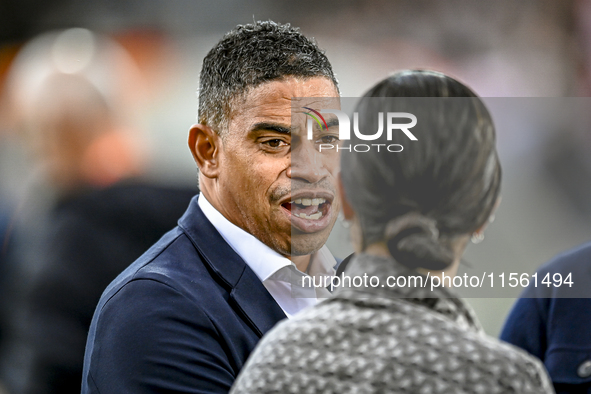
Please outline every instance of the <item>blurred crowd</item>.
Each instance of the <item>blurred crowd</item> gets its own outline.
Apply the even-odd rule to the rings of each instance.
[[[5,87],[6,118],[29,160],[30,169],[21,179],[23,190],[12,206],[5,204],[2,217],[3,250],[2,257],[1,348],[0,375],[10,392],[79,392],[83,357],[88,327],[100,295],[111,280],[176,224],[191,198],[197,191],[196,187],[175,187],[158,185],[144,178],[148,157],[145,136],[135,118],[138,106],[145,102],[146,88],[139,70],[130,54],[116,41],[82,28],[74,28],[44,34],[32,40],[21,49],[11,66]]]

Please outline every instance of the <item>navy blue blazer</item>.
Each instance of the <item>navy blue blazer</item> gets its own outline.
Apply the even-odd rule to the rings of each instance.
[[[531,284],[517,301],[509,315],[501,334],[501,339],[522,348],[543,361],[553,382],[557,393],[591,393],[591,242],[571,251],[561,254],[538,270],[538,283],[537,288]],[[552,278],[550,287],[540,284],[548,272],[551,277],[556,273],[560,273],[564,279],[572,272],[571,278],[574,283],[573,287],[563,286],[555,287]],[[559,298],[575,296],[580,298]]]
[[[247,358],[261,337],[286,315],[250,268],[223,239],[198,206],[196,195],[175,229],[169,232],[114,280],[103,293],[94,315],[87,340],[82,387],[82,394],[99,393],[227,393]]]

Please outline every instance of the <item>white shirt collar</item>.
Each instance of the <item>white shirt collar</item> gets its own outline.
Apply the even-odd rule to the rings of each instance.
[[[289,317],[306,306],[317,302],[316,298],[312,297],[308,300],[301,300],[295,304],[291,286],[303,275],[320,276],[334,276],[336,261],[326,246],[322,248],[311,256],[310,263],[306,274],[300,273],[291,261],[270,248],[255,237],[232,223],[213,207],[203,194],[199,195],[198,204],[204,214],[234,251],[245,261]],[[292,279],[288,281],[285,274],[277,273],[284,270],[285,266],[297,275],[291,275]],[[282,281],[283,285],[271,282]]]
[[[291,261],[270,248],[255,237],[232,223],[213,207],[202,193],[198,199],[198,204],[209,221],[213,224],[224,239],[242,259],[246,262],[259,278],[263,282],[280,269],[291,264]]]

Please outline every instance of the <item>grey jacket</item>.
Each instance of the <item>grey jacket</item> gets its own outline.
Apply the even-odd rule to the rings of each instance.
[[[485,335],[468,305],[448,290],[413,287],[398,288],[379,285],[375,287],[338,288],[331,298],[301,313],[291,320],[281,322],[264,337],[248,360],[233,387],[231,394],[256,393],[410,393],[476,393],[491,394],[500,393],[541,394],[554,392],[544,369],[540,362],[521,350]],[[351,276],[377,276],[384,285],[388,276],[402,276],[418,275],[391,259],[361,254],[352,261],[345,274]]]

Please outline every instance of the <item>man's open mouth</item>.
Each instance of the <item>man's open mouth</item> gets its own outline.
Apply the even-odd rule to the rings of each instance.
[[[323,229],[330,223],[331,207],[333,197],[325,192],[326,196],[320,196],[316,194],[309,194],[299,193],[292,197],[291,201],[282,204],[282,207],[287,211],[293,226],[298,229],[305,232],[315,232]]]
[[[283,204],[284,207],[291,212],[293,216],[310,220],[318,220],[327,214],[330,204],[325,198],[299,198],[287,203]]]

